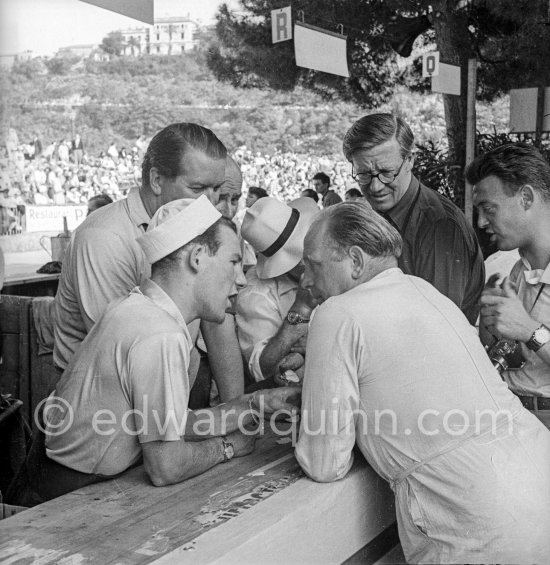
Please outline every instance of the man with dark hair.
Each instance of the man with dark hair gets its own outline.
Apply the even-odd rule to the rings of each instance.
[[[353,165],[352,176],[358,183],[365,197],[375,210],[381,214],[397,228],[403,239],[403,252],[399,260],[399,267],[407,274],[418,276],[428,281],[460,307],[471,324],[475,323],[479,310],[478,302],[484,285],[484,266],[482,254],[474,230],[468,223],[463,213],[448,199],[421,184],[412,174],[414,137],[408,125],[401,118],[389,114],[381,113],[365,116],[354,123],[344,137],[343,150],[345,156]]]
[[[305,237],[303,286],[321,303],[310,325],[302,397],[302,416],[296,456],[304,471],[316,481],[327,482],[344,478],[353,464],[355,442],[372,467],[390,484],[395,494],[399,535],[407,563],[545,563],[550,553],[550,499],[550,434],[508,389],[488,359],[474,331],[455,304],[422,279],[404,274],[397,266],[403,243],[398,232],[366,203],[348,202],[322,211]]]
[[[256,186],[252,186],[248,188],[248,193],[246,199],[246,207],[252,206],[258,199],[268,197],[268,192],[264,189]]]
[[[525,363],[521,368],[507,368],[501,375],[513,392],[519,396],[522,403],[550,429],[550,165],[535,147],[519,143],[504,145],[479,156],[467,167],[466,177],[474,187],[474,202],[478,210],[478,225],[489,233],[500,251],[519,249],[520,259],[501,284],[493,284],[501,277],[497,275],[488,285],[481,298],[480,338],[486,345],[491,346],[500,339],[518,341]]]
[[[323,208],[342,202],[341,197],[335,192],[329,189],[330,183],[330,178],[327,174],[320,172],[315,174],[312,180],[314,188],[319,195],[321,196]]]
[[[317,203],[319,202],[319,196],[317,192],[313,189],[311,189],[307,188],[307,189],[302,190],[301,195],[303,197],[308,197],[312,199]]]
[[[112,203],[113,199],[109,195],[105,194],[99,194],[92,197],[88,199],[88,208],[87,215],[88,215],[102,207]]]
[[[198,200],[175,200],[161,207],[151,220],[147,232],[138,238],[138,244],[152,267],[152,275],[127,295],[110,304],[77,351],[44,408],[45,437],[41,435],[9,493],[11,500],[24,505],[34,505],[88,484],[116,476],[143,460],[145,470],[155,487],[183,481],[233,457],[245,455],[253,451],[255,436],[243,427],[252,422],[261,404],[267,414],[280,408],[292,412],[294,408],[287,401],[297,395],[296,389],[284,391],[261,391],[237,398],[216,408],[194,412],[188,409],[189,392],[193,383],[188,371],[193,343],[187,325],[196,318],[221,324],[230,298],[245,281],[241,266],[239,243],[235,226],[221,215],[203,194]]]
[[[347,190],[345,194],[345,201],[350,201],[363,200],[363,194],[359,190],[355,188],[350,188],[352,189]]]
[[[215,204],[218,199],[218,191],[224,181],[227,149],[211,130],[192,123],[177,123],[166,127],[153,137],[145,154],[142,165],[142,186],[131,190],[126,198],[93,213],[76,230],[66,253],[55,303],[56,316],[54,362],[61,369],[65,369],[87,334],[112,300],[125,295],[149,276],[151,267],[136,240],[145,232],[152,216],[163,205],[176,199],[197,198],[204,194]],[[222,326],[205,322],[200,327],[208,347],[209,342],[218,346],[209,348],[211,365],[216,380],[225,382],[219,387],[223,402],[241,393],[244,387],[240,353],[236,336],[231,347],[221,347],[227,334],[234,326],[232,318],[230,314]],[[194,339],[199,331],[196,323],[189,328]],[[192,363],[199,364],[196,353]]]

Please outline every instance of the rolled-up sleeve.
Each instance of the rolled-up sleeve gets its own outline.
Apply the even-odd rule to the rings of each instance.
[[[302,417],[299,438],[296,449],[296,457],[305,473],[313,479],[320,482],[329,482],[343,478],[352,466],[356,422],[359,415],[359,394],[357,360],[358,352],[361,346],[361,333],[359,327],[350,316],[336,310],[328,301],[319,308],[310,326],[308,340],[305,373],[302,396]]]

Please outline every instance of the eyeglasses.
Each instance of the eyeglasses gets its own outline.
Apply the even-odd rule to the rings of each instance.
[[[373,179],[376,178],[383,184],[391,184],[399,175],[404,164],[408,157],[403,159],[403,160],[399,168],[396,173],[390,172],[381,172],[377,174],[373,174],[366,172],[355,172],[353,165],[352,166],[352,178],[357,181],[359,185],[368,186],[372,183]]]

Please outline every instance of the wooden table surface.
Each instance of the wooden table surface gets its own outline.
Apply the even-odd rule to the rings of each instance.
[[[271,434],[257,441],[254,454],[218,466],[203,474],[179,484],[161,488],[150,485],[142,466],[132,469],[120,478],[89,486],[23,512],[0,523],[0,563],[118,564],[159,563],[341,563],[395,522],[392,492],[364,461],[357,461],[345,480],[327,484],[316,483],[305,477],[294,457],[292,445]]]

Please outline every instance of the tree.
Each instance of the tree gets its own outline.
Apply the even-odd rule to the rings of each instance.
[[[132,36],[132,37],[129,38],[127,45],[130,49],[132,56],[141,55],[141,45],[140,41],[136,38]]]
[[[465,161],[466,101],[467,60],[476,56],[480,62],[478,94],[487,101],[511,88],[550,85],[550,30],[547,0],[362,0],[295,0],[291,2],[294,19],[301,9],[307,23],[335,31],[337,24],[342,24],[347,35],[350,78],[339,77],[296,67],[292,41],[271,45],[270,10],[280,7],[280,2],[273,0],[239,0],[245,15],[232,14],[224,4],[217,13],[216,39],[210,44],[207,61],[217,78],[241,87],[266,87],[290,90],[299,84],[333,99],[353,100],[368,110],[390,99],[396,85],[406,84],[416,88],[427,88],[428,84],[420,78],[418,60],[407,69],[399,70],[395,48],[408,57],[416,34],[422,34],[420,41],[439,49],[441,61],[461,66],[462,96],[443,95],[451,169],[456,177],[450,181],[460,192],[462,171]]]
[[[100,48],[107,54],[112,55],[120,56],[124,49],[125,45],[123,36],[120,31],[113,31],[115,32],[110,32],[107,36],[103,38]]]

